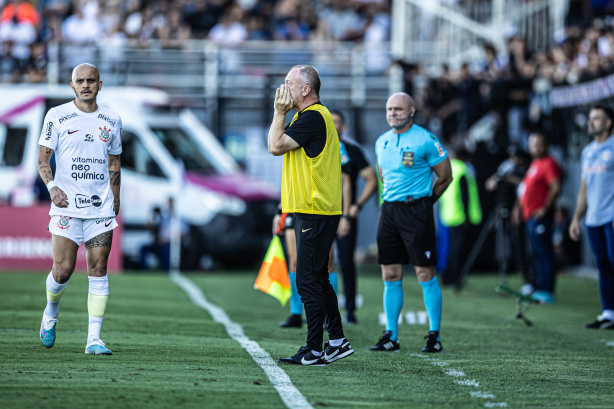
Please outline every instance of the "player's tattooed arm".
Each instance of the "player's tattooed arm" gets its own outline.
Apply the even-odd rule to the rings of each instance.
[[[39,144],[39,148],[37,162],[37,169],[42,180],[46,184],[53,180],[53,176],[52,171],[50,165],[50,160],[53,153],[53,150]]]
[[[50,165],[50,159],[54,151],[46,146],[39,145],[39,148],[37,162],[37,168],[40,176],[45,185],[54,180],[53,174]],[[53,186],[49,192],[52,203],[61,208],[65,208],[69,206],[68,198],[64,191],[63,192],[59,186]]]
[[[106,247],[110,248],[112,244],[113,230],[111,230],[96,236],[85,243],[86,251],[93,248],[97,248]]]
[[[108,165],[109,171],[110,185],[112,192],[114,196],[114,209],[116,216],[119,212],[120,206],[120,198],[121,176],[121,162],[120,155],[108,155]]]

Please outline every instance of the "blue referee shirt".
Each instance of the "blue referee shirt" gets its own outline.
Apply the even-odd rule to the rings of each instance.
[[[614,136],[611,136],[599,145],[595,140],[591,142],[583,149],[581,157],[582,163],[582,178],[586,180],[587,194],[587,210],[585,222],[587,226],[596,227],[612,222],[614,219]]]
[[[417,199],[432,195],[432,167],[443,161],[447,157],[447,153],[437,138],[425,129],[415,124],[404,134],[396,134],[391,130],[383,134],[377,139],[375,148],[378,164],[381,169],[383,178],[383,200],[387,202],[404,201],[410,196]]]

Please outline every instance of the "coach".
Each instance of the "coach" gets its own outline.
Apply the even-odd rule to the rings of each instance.
[[[297,249],[296,279],[298,292],[304,305],[308,330],[306,346],[300,348],[295,356],[279,359],[284,363],[304,365],[322,365],[350,355],[354,352],[344,336],[336,295],[328,279],[328,258],[342,213],[342,191],[340,145],[331,114],[319,101],[320,79],[315,67],[307,65],[299,65],[292,68],[276,92],[274,106],[275,110],[268,136],[268,151],[275,156],[284,155],[282,182],[282,211],[295,214],[294,226]],[[329,339],[322,354],[323,328],[325,317],[329,335]],[[297,111],[291,123],[284,129],[285,115],[293,108]]]
[[[381,208],[377,234],[378,260],[381,265],[385,287],[383,295],[387,326],[383,336],[371,351],[394,351],[400,349],[398,337],[398,320],[403,304],[402,280],[404,263],[414,265],[419,282],[423,289],[424,302],[429,320],[429,329],[426,345],[421,352],[440,352],[442,348],[439,336],[442,306],[442,294],[436,275],[436,237],[433,210],[433,205],[452,181],[451,164],[446,152],[436,137],[425,129],[412,123],[415,110],[414,100],[407,93],[396,93],[389,98],[386,105],[386,118],[392,129],[378,137],[375,147],[380,177],[383,182],[383,204]],[[432,184],[433,171],[439,178]]]

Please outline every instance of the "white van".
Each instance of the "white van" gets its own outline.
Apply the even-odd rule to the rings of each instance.
[[[190,110],[173,105],[167,94],[157,90],[133,87],[104,87],[98,96],[98,102],[121,115],[123,124],[123,135],[121,209],[124,231],[123,243],[125,267],[136,267],[142,246],[152,241],[146,226],[155,206],[166,209],[169,197],[176,196],[175,206],[182,219],[189,227],[190,247],[182,256],[182,268],[198,268],[202,256],[210,256],[229,265],[247,265],[260,261],[270,240],[272,219],[279,199],[278,195],[270,186],[246,176],[214,136]],[[36,202],[32,186],[38,177],[36,162],[39,138],[45,114],[50,108],[74,99],[74,95],[67,84],[62,86],[32,85],[0,85],[0,200],[16,206],[28,206]]]

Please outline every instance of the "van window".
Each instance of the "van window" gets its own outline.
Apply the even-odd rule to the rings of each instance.
[[[186,171],[190,171],[205,174],[214,174],[218,172],[214,165],[202,154],[199,147],[194,142],[181,128],[175,127],[159,127],[157,128],[152,128],[153,133],[156,135],[174,158],[182,161]]]
[[[138,137],[134,133],[129,131],[124,128],[122,132],[122,145],[121,164],[122,168],[146,175],[157,177],[166,177],[154,159]]]
[[[27,129],[23,128],[7,127],[4,140],[0,147],[2,151],[1,161],[0,165],[5,166],[17,166],[21,164],[24,152],[27,134]]]

